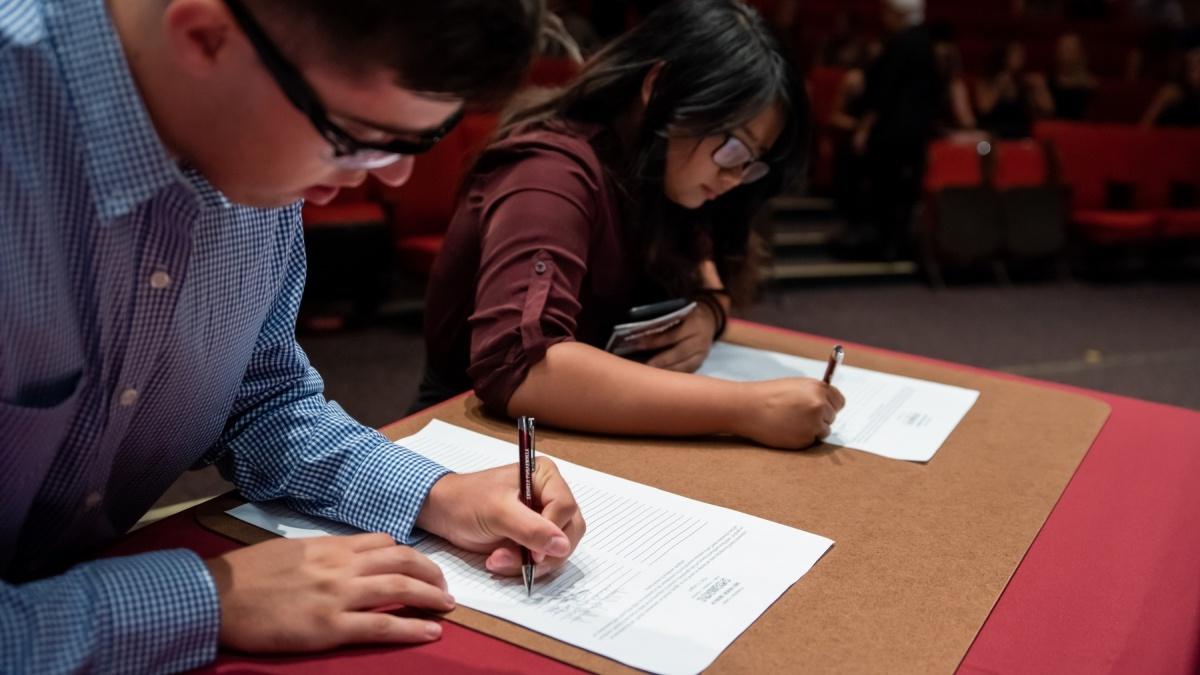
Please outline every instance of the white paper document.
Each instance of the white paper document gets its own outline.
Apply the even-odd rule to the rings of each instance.
[[[925,462],[933,456],[978,399],[979,391],[842,365],[835,372],[833,383],[845,396],[846,406],[839,413],[825,442],[896,459]],[[828,362],[719,342],[696,373],[726,380],[753,381],[790,377],[822,378]]]
[[[415,546],[441,567],[457,603],[501,618],[640,669],[662,673],[697,673],[706,667],[831,547],[833,541],[801,530],[670,493],[557,459],[557,466],[573,490],[589,529],[567,564],[553,574],[536,578],[532,597],[527,597],[520,577],[495,577],[484,569],[485,556],[465,552],[431,535]],[[514,463],[517,457],[516,445],[435,420],[419,433],[397,443],[462,473]],[[314,536],[330,525],[342,534],[347,526],[301,515],[275,503],[237,506],[229,514],[284,536]]]

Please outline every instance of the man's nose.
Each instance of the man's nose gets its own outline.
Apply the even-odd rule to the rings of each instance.
[[[401,157],[397,161],[386,166],[371,170],[371,174],[386,185],[393,187],[398,187],[404,184],[411,176],[416,159],[412,156],[406,155]]]

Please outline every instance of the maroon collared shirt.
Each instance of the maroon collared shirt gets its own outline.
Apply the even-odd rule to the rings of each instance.
[[[612,328],[629,310],[632,289],[631,258],[626,252],[613,179],[607,175],[596,148],[606,132],[599,127],[553,123],[506,139],[488,149],[467,181],[431,277],[426,302],[425,333],[428,362],[419,403],[423,406],[472,388],[490,409],[503,414],[513,393],[551,345],[571,339],[602,348]]]

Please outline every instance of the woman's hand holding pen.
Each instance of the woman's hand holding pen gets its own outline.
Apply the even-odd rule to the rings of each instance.
[[[769,446],[788,449],[802,449],[827,436],[837,414],[844,406],[846,400],[838,389],[819,380],[803,378],[780,379],[745,383],[744,410],[738,417],[739,426],[734,433]]]
[[[518,497],[518,468],[516,464],[468,474],[449,474],[436,482],[417,520],[418,526],[443,538],[463,549],[488,554],[486,566],[493,574],[516,575],[521,574],[521,557],[518,545],[528,547],[538,566],[539,575],[560,567],[574,550],[586,530],[586,524],[570,489],[551,460],[539,456],[533,478],[535,500],[540,507],[540,513],[526,508]]]

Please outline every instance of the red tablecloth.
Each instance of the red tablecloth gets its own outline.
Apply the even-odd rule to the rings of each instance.
[[[1112,405],[1112,415],[1075,474],[961,664],[961,673],[1174,673],[1191,675],[1200,671],[1200,413],[1117,396],[1045,384],[1090,395]],[[441,641],[417,647],[344,649],[329,654],[290,658],[254,658],[224,653],[210,671],[224,673],[269,672],[306,673],[354,672],[358,675],[399,671],[451,673],[514,672],[544,673],[577,672],[568,666],[454,624],[447,624]],[[131,534],[111,550],[114,555],[170,547],[188,547],[207,557],[233,548],[237,544],[202,529],[186,512]]]
[[[1200,672],[1200,413],[1116,396],[1088,392],[1112,405],[1112,416],[1089,451],[997,603],[961,665],[961,673],[1123,673],[1192,674]]]

